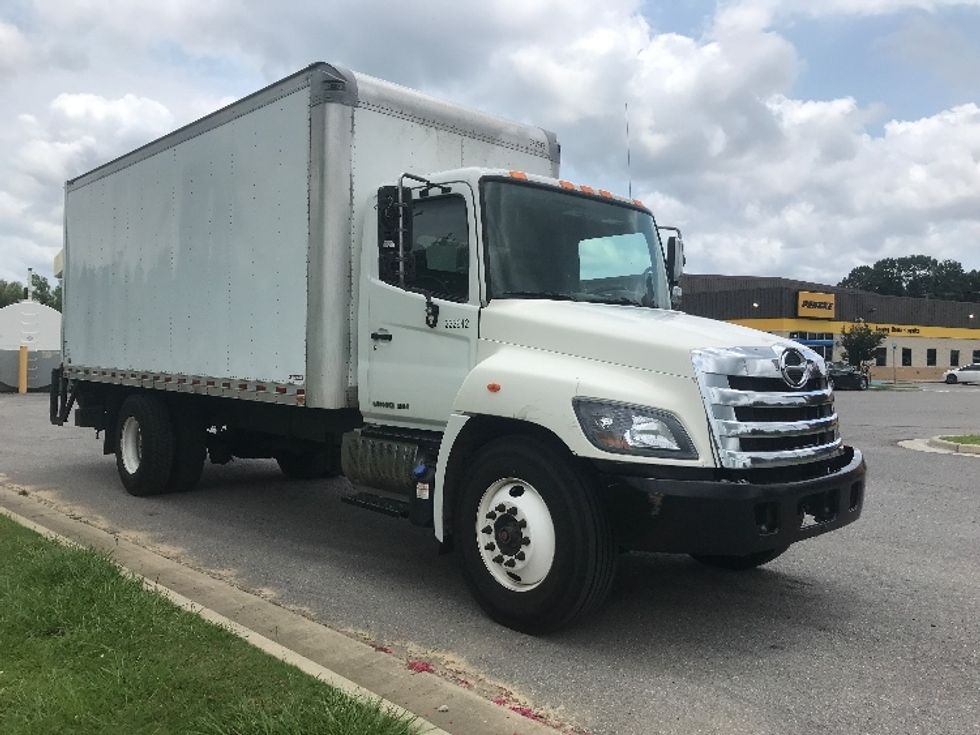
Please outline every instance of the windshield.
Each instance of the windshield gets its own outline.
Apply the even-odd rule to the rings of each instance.
[[[482,183],[488,298],[544,298],[669,308],[669,293],[659,237],[651,214],[632,207],[547,187],[490,179]]]

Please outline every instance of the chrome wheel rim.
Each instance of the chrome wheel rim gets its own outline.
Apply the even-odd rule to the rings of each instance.
[[[130,416],[124,421],[120,438],[120,446],[124,468],[128,474],[133,475],[137,472],[141,464],[142,446],[142,438],[141,429],[138,421],[134,416]]]
[[[512,591],[523,592],[535,589],[546,579],[555,558],[555,532],[552,518],[546,502],[531,484],[517,478],[504,478],[495,482],[484,491],[479,504],[475,521],[476,541],[482,560],[496,582]]]

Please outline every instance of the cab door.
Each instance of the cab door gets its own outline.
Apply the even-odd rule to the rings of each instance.
[[[379,272],[379,248],[374,248],[371,275],[367,282],[367,318],[361,321],[361,340],[368,342],[361,354],[367,357],[366,384],[359,389],[361,411],[367,422],[439,429],[447,422],[454,398],[475,361],[479,310],[479,287],[473,192],[465,183],[450,185],[448,191],[432,190],[427,195],[415,196],[412,203],[412,234],[404,288],[400,286],[397,272]]]

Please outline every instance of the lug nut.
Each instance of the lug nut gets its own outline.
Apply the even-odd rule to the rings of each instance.
[[[492,526],[488,525],[481,529],[482,534],[489,534],[493,531]]]
[[[504,513],[506,511],[506,507],[505,505],[501,503],[496,506],[494,510],[495,510],[500,513]]]
[[[514,560],[515,559],[507,559],[509,560],[505,561],[503,565],[506,567],[513,568],[516,564]]]
[[[526,546],[530,545],[531,541],[530,537],[525,536],[522,540],[522,545]]]
[[[525,553],[522,551],[518,551],[516,555],[515,556],[516,560],[523,561],[527,558],[526,557]]]
[[[524,519],[520,519],[517,524],[519,528],[524,529],[527,525],[527,521]]]
[[[518,512],[517,506],[513,506],[509,508],[508,507],[507,512],[510,514],[516,516]]]
[[[498,564],[502,563],[504,559],[503,555],[499,555],[495,556],[492,560],[493,562]]]
[[[484,550],[490,551],[494,551],[496,547],[495,548],[495,544],[491,542],[492,543],[489,543],[484,546]]]
[[[489,520],[495,520],[497,516],[497,514],[491,511],[491,512],[487,513],[485,517]]]

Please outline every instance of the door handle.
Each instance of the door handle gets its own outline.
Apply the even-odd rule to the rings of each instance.
[[[387,332],[372,332],[370,336],[372,340],[388,342],[392,341],[392,334]]]

